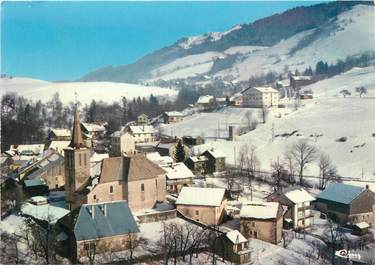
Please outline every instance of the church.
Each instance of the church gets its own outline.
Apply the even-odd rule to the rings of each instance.
[[[90,159],[92,150],[84,142],[80,125],[79,113],[76,107],[74,117],[74,121],[71,141],[68,147],[64,149],[65,165],[65,189],[67,206],[69,210],[73,210],[86,203],[101,203],[122,200],[126,200],[131,210],[136,211],[143,209],[150,209],[158,202],[164,202],[166,194],[166,172],[160,167],[149,160],[143,154],[135,154],[128,156],[112,157],[104,159],[102,163],[101,173],[98,179],[94,179],[90,174]]]

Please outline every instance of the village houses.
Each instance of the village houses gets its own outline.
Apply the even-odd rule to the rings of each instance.
[[[217,247],[216,248],[217,254],[227,260],[236,264],[242,264],[250,262],[251,255],[251,251],[249,247],[249,241],[237,230],[233,230],[222,234],[218,239]]]
[[[249,87],[241,92],[243,101],[242,105],[245,107],[259,108],[268,107],[277,107],[278,105],[279,98],[278,91],[275,89],[271,87]]]
[[[210,95],[203,95],[205,96],[200,96],[197,101],[196,105],[201,108],[204,109],[209,109],[215,106],[215,100],[214,96]]]
[[[176,163],[176,147],[178,144],[178,143],[180,140],[176,138],[171,138],[173,139],[164,139],[159,142],[155,147],[156,151],[162,156],[170,156]],[[182,145],[182,146],[184,150],[185,157],[184,160],[188,158],[190,154],[190,149],[187,145],[183,144]]]
[[[254,201],[242,206],[240,213],[240,230],[241,234],[248,238],[253,238],[262,240],[271,243],[276,244],[280,242],[282,238],[283,220],[283,209],[281,205],[277,202],[256,202]]]
[[[164,112],[163,114],[163,118],[164,124],[168,124],[175,123],[182,121],[184,116],[183,113],[176,111],[171,111],[169,112]]]
[[[225,170],[225,160],[226,156],[225,155],[221,150],[217,149],[209,149],[202,153],[203,156],[207,157],[208,160],[206,168],[206,172],[209,173],[217,173],[224,172]]]
[[[71,136],[71,132],[67,129],[57,128],[51,128],[48,134],[48,140],[53,141],[70,141]]]
[[[226,215],[226,211],[227,199],[225,193],[225,189],[221,188],[210,188],[188,187],[183,187],[180,193],[176,202],[176,208],[180,213],[189,218],[202,223],[209,225],[217,225],[221,224],[223,220]]]
[[[326,189],[316,196],[316,200],[315,207],[320,211],[326,214],[335,221],[341,224],[349,223],[354,224],[365,222],[374,227],[375,196],[374,192],[369,189],[369,186],[363,187],[340,183],[332,183],[327,186]]]
[[[201,155],[199,156],[192,156],[190,157],[184,162],[189,169],[197,175],[205,175],[207,172],[207,168],[208,158],[205,156]]]
[[[302,228],[306,228],[311,226],[313,216],[311,211],[312,203],[316,199],[308,193],[305,189],[298,187],[292,187],[282,191],[277,191],[267,197],[267,201],[279,202],[282,206],[287,208],[287,211],[284,215],[285,227],[288,227],[296,229]]]
[[[142,125],[129,125],[127,128],[127,132],[129,132],[135,139],[135,144],[151,143],[155,142],[155,138],[156,132],[153,126],[144,124]]]
[[[149,122],[148,116],[145,114],[140,114],[137,118],[137,125],[147,125]]]
[[[178,163],[173,163],[169,165],[165,165],[161,167],[168,173],[166,173],[167,185],[167,192],[170,193],[179,193],[183,187],[192,186],[193,182],[194,174],[188,169],[184,163],[180,162]]]

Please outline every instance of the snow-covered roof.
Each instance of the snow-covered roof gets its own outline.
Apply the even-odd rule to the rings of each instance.
[[[105,127],[102,125],[91,123],[86,123],[82,122],[81,124],[85,127],[88,132],[103,132],[105,131]]]
[[[322,199],[341,203],[346,204],[350,204],[355,198],[361,194],[364,189],[364,188],[356,186],[340,183],[333,183],[329,185],[328,186],[328,187],[319,194],[317,196],[318,199]]]
[[[210,153],[214,158],[222,158],[227,156],[220,150],[218,149],[209,149],[204,152],[206,152]]]
[[[51,132],[57,136],[58,137],[69,137],[71,136],[71,132],[67,129],[57,128],[51,128]]]
[[[277,217],[279,207],[279,203],[277,202],[256,202],[254,201],[242,206],[240,213],[240,217],[250,218],[263,219],[272,219]]]
[[[50,146],[49,144],[49,149],[53,149],[57,151],[59,151],[63,150],[63,149],[68,147],[70,143],[70,141],[51,141]]]
[[[11,145],[9,151],[13,152],[16,151],[19,153],[21,153],[27,151],[31,151],[35,154],[37,154],[41,153],[44,149],[45,145],[43,144],[28,144],[26,145]]]
[[[216,98],[216,101],[219,102],[226,102],[226,98],[224,97],[220,97],[222,98]]]
[[[99,154],[95,152],[94,152],[90,158],[90,162],[94,163],[96,162],[100,162],[104,159],[109,157],[109,154],[107,153]]]
[[[221,188],[211,188],[189,187],[183,187],[180,193],[176,202],[176,205],[188,205],[211,206],[220,206],[225,194],[225,189]]]
[[[56,223],[58,220],[70,212],[64,208],[53,206],[49,204],[36,205],[31,203],[24,203],[21,209],[22,214],[23,214],[34,217],[36,219],[46,221],[52,224]]]
[[[302,80],[310,80],[313,78],[310,76],[292,76],[292,79],[299,81]]]
[[[184,116],[183,113],[176,111],[169,111],[171,112],[166,112],[164,113],[168,116],[180,116],[180,117]]]
[[[233,230],[231,231],[226,233],[226,237],[233,243],[235,244],[239,244],[249,241],[237,230]]]
[[[135,134],[143,134],[145,133],[149,134],[151,133],[155,133],[155,130],[153,126],[149,125],[141,125],[137,126],[133,125],[135,126],[129,126],[131,132]]]
[[[211,102],[212,100],[213,102],[214,97],[210,95],[206,95],[204,96],[200,96],[197,102],[199,104],[207,104]]]
[[[201,162],[206,161],[209,159],[205,156],[191,156],[190,159],[194,162]]]
[[[290,190],[287,190],[284,194],[289,200],[296,204],[304,202],[310,202],[315,200],[316,199],[307,192],[307,191],[302,188],[294,188]]]
[[[370,227],[368,223],[366,222],[361,222],[354,225],[361,229],[369,228]]]
[[[169,156],[162,156],[157,152],[146,153],[147,160],[148,159],[157,164],[161,165],[165,165],[173,163],[173,159]]]
[[[249,88],[244,90],[243,92],[244,92],[251,88],[256,90],[262,93],[277,93],[279,92],[275,89],[271,87],[251,87]]]
[[[167,172],[166,177],[167,175],[167,179],[173,180],[174,179],[180,179],[193,178],[194,176],[194,175],[190,169],[186,167],[187,166],[183,163],[182,162],[178,163],[173,163],[172,165],[168,166],[162,166],[163,169]]]

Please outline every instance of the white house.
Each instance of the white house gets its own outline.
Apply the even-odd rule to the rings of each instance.
[[[129,125],[127,130],[135,139],[135,143],[151,143],[155,141],[155,136],[156,132],[153,126],[149,125],[141,125],[137,126],[133,125]]]
[[[122,131],[117,131],[111,134],[111,155],[118,156],[125,155],[130,155],[135,153],[135,137],[129,133],[127,131],[126,133]]]
[[[286,223],[290,223],[294,229],[310,227],[311,223],[312,216],[311,209],[311,203],[316,199],[307,192],[307,191],[302,188],[296,187],[292,187],[283,191],[278,191],[268,196],[267,199],[269,201],[273,201],[278,202],[283,206],[287,207],[287,211],[284,215],[284,219]]]
[[[193,179],[195,176],[191,170],[184,164],[184,163],[180,162],[178,163],[174,163],[167,165],[162,166],[162,167],[167,173],[166,172],[167,186],[167,191],[170,193],[176,193],[180,192],[182,188],[187,186],[191,186],[193,182]]]
[[[243,106],[248,107],[260,108],[265,107],[269,107],[278,106],[279,97],[278,92],[278,91],[271,87],[249,87],[241,92],[241,93],[243,97]]]

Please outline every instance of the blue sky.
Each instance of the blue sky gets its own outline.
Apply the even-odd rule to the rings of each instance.
[[[116,66],[131,63],[148,53],[173,43],[183,37],[215,31],[223,31],[236,24],[247,23],[297,6],[314,4],[318,2],[298,1],[251,2],[96,2],[67,2],[3,2],[1,7],[1,72],[8,75],[30,77],[53,81],[58,80],[75,80],[88,72],[98,68],[110,65]]]

